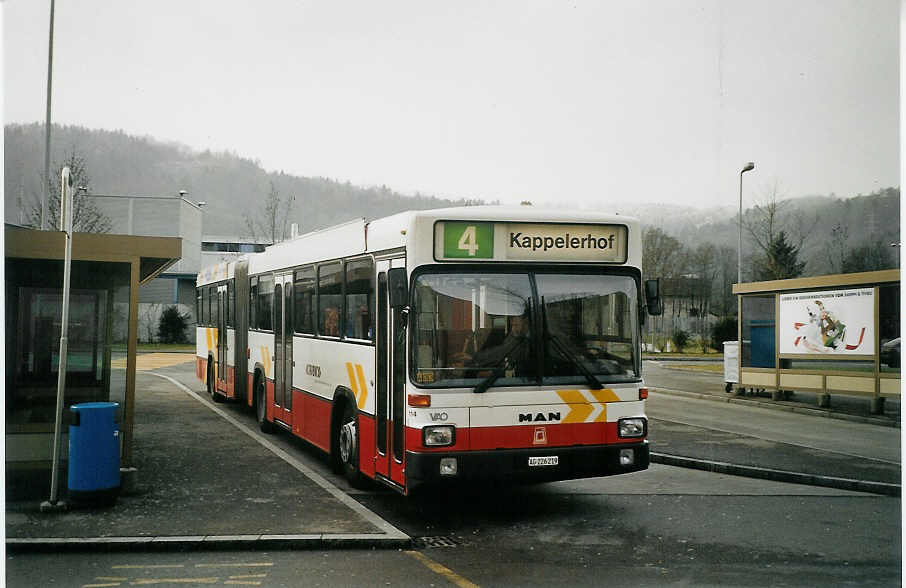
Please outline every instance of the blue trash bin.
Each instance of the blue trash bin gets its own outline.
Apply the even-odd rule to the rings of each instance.
[[[94,402],[71,405],[72,423],[69,427],[69,451],[68,484],[70,499],[77,502],[111,503],[115,501],[120,489],[120,442],[116,414],[118,403],[112,402]]]

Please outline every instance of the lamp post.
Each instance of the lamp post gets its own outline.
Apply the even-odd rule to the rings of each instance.
[[[739,178],[739,216],[738,220],[739,224],[738,231],[738,283],[742,283],[742,211],[742,177],[745,172],[753,170],[755,166],[754,162],[747,162],[740,172]]]

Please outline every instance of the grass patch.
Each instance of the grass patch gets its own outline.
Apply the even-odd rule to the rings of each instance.
[[[193,353],[197,350],[194,344],[173,344],[151,343],[137,343],[137,352],[174,352]],[[127,346],[122,344],[112,345],[113,351],[125,353],[127,350]]]
[[[672,369],[702,373],[724,374],[724,368],[723,364],[713,363],[667,363],[663,366]]]

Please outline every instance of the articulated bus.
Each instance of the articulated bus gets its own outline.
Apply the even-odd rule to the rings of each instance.
[[[215,400],[235,399],[253,409],[262,432],[285,430],[326,452],[334,469],[356,487],[372,479],[406,494],[421,485],[470,480],[548,481],[619,474],[647,469],[649,460],[640,338],[645,313],[658,314],[662,308],[656,280],[642,281],[640,224],[634,218],[585,212],[544,211],[527,207],[464,207],[403,213],[370,222],[362,220],[303,235],[233,261],[204,269],[197,281],[197,374]]]

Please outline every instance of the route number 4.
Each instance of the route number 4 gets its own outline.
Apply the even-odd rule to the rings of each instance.
[[[477,228],[473,225],[469,225],[464,230],[458,242],[458,249],[465,251],[467,251],[469,256],[474,257],[479,249],[477,234]]]

